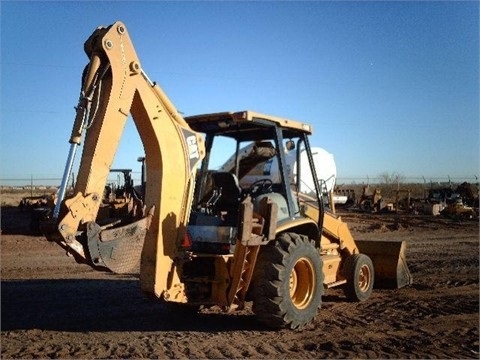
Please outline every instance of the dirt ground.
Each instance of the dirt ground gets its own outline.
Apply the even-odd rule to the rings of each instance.
[[[158,302],[144,297],[139,290],[138,279],[134,276],[121,276],[95,271],[68,258],[59,246],[28,232],[29,214],[16,208],[3,207],[2,213],[1,258],[1,358],[256,358],[279,359],[316,358],[479,358],[479,220],[460,221],[424,215],[380,215],[344,213],[344,217],[356,239],[401,239],[407,241],[407,260],[414,279],[413,285],[397,290],[375,289],[371,298],[361,304],[348,302],[340,289],[327,290],[315,321],[300,331],[285,330],[273,331],[258,324],[249,307],[237,313],[224,314],[215,309],[204,310],[197,316],[169,311]]]

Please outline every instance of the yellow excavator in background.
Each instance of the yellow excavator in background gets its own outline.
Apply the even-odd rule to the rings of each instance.
[[[84,44],[89,61],[83,75],[81,94],[70,141],[71,146],[58,198],[51,221],[55,230],[46,234],[48,239],[58,243],[79,261],[99,269],[108,269],[117,273],[130,273],[139,271],[141,290],[168,303],[178,303],[186,307],[219,306],[226,311],[244,308],[245,301],[253,301],[252,308],[260,322],[274,328],[299,328],[312,321],[320,306],[324,289],[342,285],[349,300],[364,301],[370,296],[374,283],[400,288],[413,282],[405,260],[405,243],[396,241],[356,242],[345,223],[330,210],[322,192],[322,179],[317,178],[308,137],[313,131],[308,124],[249,111],[224,112],[183,118],[159,86],[152,82],[143,70],[124,24],[118,21],[110,26],[97,28]],[[144,147],[146,171],[144,193],[129,197],[127,211],[104,211],[112,205],[102,200],[107,179],[127,118],[131,114]],[[83,140],[83,151],[73,196],[64,196],[76,151]],[[218,162],[232,150],[238,157],[231,171],[218,171]],[[240,180],[254,167],[263,163],[264,175],[247,185]],[[309,169],[315,185],[308,195],[299,191],[305,169]],[[255,144],[251,156],[240,158],[240,149],[247,144]],[[287,169],[286,152],[296,153],[295,169]],[[278,167],[276,182],[269,178],[273,157]]]

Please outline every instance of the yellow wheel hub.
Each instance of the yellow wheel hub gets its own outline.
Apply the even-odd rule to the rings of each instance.
[[[309,259],[303,257],[297,260],[291,273],[289,287],[291,300],[295,307],[299,309],[303,309],[307,307],[311,301],[316,288],[315,277],[315,270],[313,265]]]
[[[358,281],[359,289],[363,292],[367,291],[369,289],[371,278],[371,274],[369,266],[365,264],[360,268],[358,276]]]

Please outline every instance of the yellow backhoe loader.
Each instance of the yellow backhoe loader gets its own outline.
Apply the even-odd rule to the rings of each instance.
[[[327,209],[322,193],[322,180],[317,178],[309,142],[312,127],[304,123],[249,111],[225,112],[183,118],[159,86],[152,82],[143,70],[124,24],[117,22],[109,26],[97,28],[84,44],[89,61],[83,75],[81,93],[70,141],[70,149],[58,198],[51,221],[55,229],[46,235],[49,239],[57,242],[78,260],[99,269],[108,269],[117,273],[139,272],[141,291],[168,303],[177,303],[185,307],[218,306],[227,311],[241,309],[247,301],[252,301],[252,309],[261,322],[273,328],[299,328],[314,320],[325,289],[342,285],[349,300],[364,301],[370,296],[375,280],[393,287],[401,287],[413,282],[405,261],[405,246],[403,242],[389,241],[356,243],[350,233],[347,224]],[[143,144],[145,153],[146,179],[143,196],[132,196],[126,211],[98,211],[108,205],[102,202],[107,179],[127,118],[131,114]],[[64,196],[76,151],[83,140],[83,151],[73,196]],[[315,188],[308,194],[298,192],[302,183],[300,175],[310,170]],[[242,183],[243,176],[263,162],[264,174],[249,184]],[[230,171],[219,171],[219,166],[233,151],[238,157]],[[240,157],[240,148],[253,143],[255,150],[250,157]],[[285,157],[287,152],[297,154],[295,169],[289,169]],[[278,167],[275,181],[268,177],[273,157]]]

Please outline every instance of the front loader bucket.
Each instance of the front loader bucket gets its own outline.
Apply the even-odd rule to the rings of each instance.
[[[382,288],[400,288],[413,283],[413,278],[408,268],[405,255],[406,245],[405,241],[391,240],[355,240],[360,252],[370,257],[373,263],[375,274],[375,287]]]

